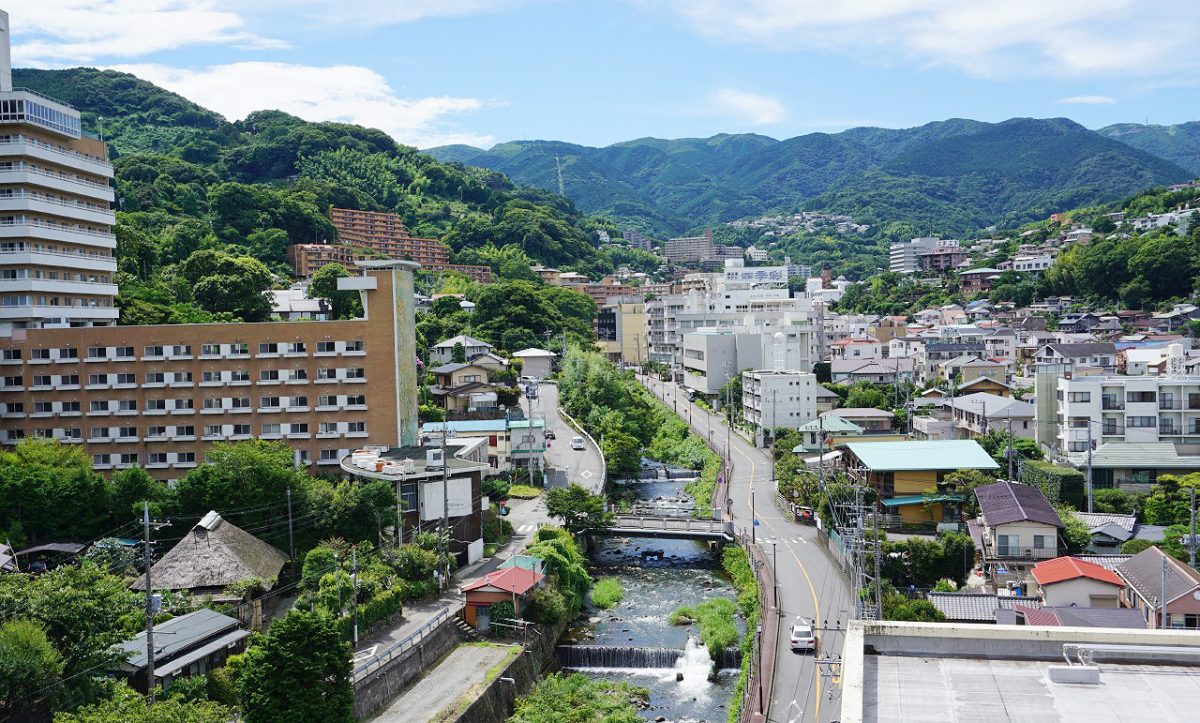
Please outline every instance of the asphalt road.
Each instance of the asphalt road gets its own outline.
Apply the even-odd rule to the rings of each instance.
[[[780,723],[825,722],[838,720],[840,707],[840,686],[828,677],[823,678],[813,653],[793,653],[789,647],[790,626],[798,615],[817,621],[821,659],[841,657],[844,630],[850,617],[850,591],[836,566],[817,543],[815,528],[796,524],[776,506],[769,451],[758,449],[736,433],[729,433],[723,418],[687,401],[687,394],[673,384],[646,377],[638,378],[718,450],[731,446],[733,471],[729,489],[735,527],[753,532],[769,560],[773,559],[780,587],[781,615],[778,649],[769,720]],[[752,528],[751,505],[760,524]]]
[[[547,468],[555,470],[555,484],[576,483],[594,492],[603,490],[602,462],[599,450],[585,437],[585,448],[581,450],[571,450],[571,438],[580,435],[558,413],[558,390],[555,384],[543,383],[539,385],[538,398],[534,400],[533,413],[536,418],[546,418],[547,429],[553,431],[557,438],[547,441],[550,445],[545,454]]]

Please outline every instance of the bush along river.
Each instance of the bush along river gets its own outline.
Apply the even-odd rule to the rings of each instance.
[[[561,667],[593,677],[623,681],[650,690],[649,706],[640,712],[644,719],[685,723],[727,721],[741,661],[740,641],[746,624],[733,614],[736,591],[721,568],[720,550],[705,543],[686,540],[611,537],[598,539],[591,552],[593,578],[613,578],[621,585],[620,600],[606,610],[590,603],[555,651]],[[697,473],[684,470],[650,467],[643,470],[644,479],[625,483],[622,496],[639,505],[652,505],[662,514],[691,514],[691,502],[683,488]],[[703,642],[704,638],[727,643],[713,656]],[[711,613],[702,626],[700,609]]]

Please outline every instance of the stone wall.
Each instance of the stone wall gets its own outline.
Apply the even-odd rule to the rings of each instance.
[[[537,626],[542,635],[533,636],[522,653],[512,660],[489,684],[476,700],[456,719],[456,723],[503,723],[514,712],[516,699],[528,693],[540,678],[555,671],[558,666],[555,651],[556,643],[567,624],[563,623],[551,628]]]

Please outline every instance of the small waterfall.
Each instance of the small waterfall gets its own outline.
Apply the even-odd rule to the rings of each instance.
[[[728,647],[722,651],[718,661],[718,669],[740,669],[742,661],[742,652],[740,648],[736,647]]]
[[[556,646],[556,656],[561,666],[565,668],[581,669],[596,668],[610,669],[625,668],[650,668],[665,669],[674,667],[677,661],[687,653],[682,650],[668,648],[616,646],[567,645]]]

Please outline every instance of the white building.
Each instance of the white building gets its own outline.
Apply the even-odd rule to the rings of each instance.
[[[1013,271],[1039,273],[1048,269],[1053,265],[1054,257],[1046,253],[1038,254],[1019,254],[1013,257],[1011,262]]]
[[[512,353],[513,358],[522,360],[523,364],[522,375],[542,379],[549,377],[552,371],[553,360],[557,357],[555,353],[544,349],[531,348]]]
[[[116,271],[112,177],[106,144],[83,133],[79,110],[30,90],[12,88],[8,14],[0,12],[0,181],[4,188],[0,198],[0,329],[108,325],[115,323],[119,313],[113,302],[118,291],[113,276]]]
[[[760,334],[738,334],[731,330],[714,330],[706,329],[684,335],[683,345],[683,383],[686,388],[699,393],[709,395],[717,394],[729,379],[743,369],[759,367],[762,363],[762,350]]]
[[[743,392],[742,399],[744,419],[756,429],[766,428],[770,429],[779,428],[797,429],[817,417],[817,390],[819,386],[813,373],[783,370],[758,370],[743,372],[742,377]]]
[[[889,248],[889,268],[891,272],[907,274],[919,271],[921,267],[919,254],[935,250],[939,245],[941,240],[936,237],[918,237],[906,242],[892,243]]]

